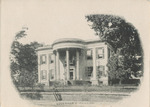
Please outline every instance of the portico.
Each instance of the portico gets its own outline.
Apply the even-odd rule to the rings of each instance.
[[[60,70],[60,63],[63,63],[64,74],[63,75],[64,80],[79,80],[79,76],[80,78],[79,73],[79,50],[81,49],[68,48],[66,49],[62,49],[54,50],[54,54],[56,58],[56,68],[55,72],[56,78],[54,79],[58,81],[61,80],[60,72],[63,70]],[[65,57],[64,59],[60,59],[60,57],[64,57],[64,56],[60,56],[61,54],[59,53],[64,53],[61,55],[65,55]],[[75,54],[70,54],[71,52],[75,52]],[[73,58],[75,59],[72,59]]]

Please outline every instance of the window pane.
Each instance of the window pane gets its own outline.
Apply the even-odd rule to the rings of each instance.
[[[94,67],[87,67],[87,76],[90,77],[92,76],[93,68]]]
[[[98,54],[98,58],[103,58],[103,54]]]
[[[90,49],[88,50],[87,51],[87,59],[92,59],[92,50]]]
[[[102,66],[98,66],[98,70],[100,71],[104,71],[104,66],[100,65]]]
[[[51,54],[49,56],[49,62],[50,64],[54,62],[54,56],[55,55]]]
[[[102,49],[98,49],[98,54],[103,54],[103,49],[101,48]]]
[[[45,62],[46,60],[46,56],[42,56],[42,61]]]
[[[41,55],[41,64],[46,64],[46,55]]]
[[[47,71],[46,70],[42,70],[41,72],[42,76],[42,80],[46,80],[47,75]]]
[[[101,65],[97,67],[98,75],[99,77],[104,76],[106,76],[105,71],[105,66]]]
[[[87,53],[88,56],[91,56],[92,55],[92,51],[90,50],[88,50]]]
[[[97,58],[99,59],[104,58],[104,49],[102,48],[98,48],[97,51]]]
[[[50,72],[50,79],[54,79],[54,69],[51,69]]]

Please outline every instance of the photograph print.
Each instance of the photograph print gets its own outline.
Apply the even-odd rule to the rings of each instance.
[[[148,84],[147,78],[149,77],[148,72],[148,68],[146,67],[147,61],[147,47],[144,43],[148,43],[145,38],[148,31],[145,19],[149,19],[139,15],[136,11],[143,10],[138,7],[140,2],[145,7],[147,2],[138,1],[134,7],[131,1],[132,6],[125,7],[126,2],[116,2],[123,6],[124,10],[117,11],[121,8],[119,5],[107,2],[103,2],[100,6],[104,5],[103,7],[99,7],[97,3],[90,2],[96,5],[88,9],[88,2],[85,4],[73,1],[73,3],[67,2],[52,2],[48,1],[34,2],[29,2],[22,0],[22,2],[17,1],[11,6],[12,10],[5,10],[7,6],[12,4],[9,2],[3,2],[4,6],[6,6],[3,11],[9,12],[9,14],[3,14],[9,17],[11,12],[16,11],[10,20],[10,33],[4,33],[12,36],[12,39],[8,43],[10,44],[8,48],[9,68],[6,68],[10,71],[7,75],[10,79],[11,86],[5,86],[13,89],[7,93],[15,92],[20,100],[28,106],[41,107],[84,106],[115,107],[120,105],[120,107],[129,106],[135,107],[136,103],[138,107],[145,102],[140,99],[140,96],[145,94],[149,89],[143,84]],[[4,31],[9,25],[6,18],[4,22],[5,26],[4,27]],[[15,107],[6,103],[7,96],[3,104],[9,107]],[[148,107],[148,95],[145,97],[146,107]],[[112,10],[106,6],[108,5],[116,5],[117,7],[113,7]],[[133,6],[133,10],[128,12],[128,9]],[[14,105],[17,100],[11,99]],[[14,7],[18,4],[21,4],[17,7]],[[74,4],[80,6],[77,8]],[[145,11],[144,15],[148,16]],[[17,102],[17,107],[20,105]],[[13,97],[9,97],[8,100]],[[140,100],[142,102],[136,102]]]

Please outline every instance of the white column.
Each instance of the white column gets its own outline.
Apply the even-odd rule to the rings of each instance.
[[[57,67],[57,74],[56,72],[57,76],[57,80],[60,80],[60,69],[59,56],[59,52],[58,51],[56,52],[57,56],[56,60],[58,61],[56,61],[57,65],[56,63]]]
[[[76,70],[74,68],[73,75],[73,80],[76,80]]]
[[[76,54],[76,79],[79,80],[79,51],[77,49]]]
[[[41,81],[41,74],[40,65],[41,67],[40,60],[40,55],[38,55],[38,83],[42,82]]]
[[[69,60],[69,50],[67,48],[66,53],[66,63],[67,67],[66,65],[67,75],[67,80],[71,79],[70,78],[70,73]]]
[[[46,61],[47,63],[46,62],[47,66],[47,84],[49,87],[49,54],[47,54],[46,57]]]
[[[57,68],[56,67],[57,67],[56,63],[57,65],[56,60],[56,54],[54,54],[54,58],[55,62],[54,60],[55,65],[55,72],[54,77],[55,75],[54,79],[57,80]]]
[[[97,75],[96,70],[96,50],[97,49],[93,48],[93,80],[96,80],[96,73]]]

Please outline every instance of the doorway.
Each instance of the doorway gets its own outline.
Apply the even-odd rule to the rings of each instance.
[[[74,70],[76,69],[70,68],[70,80],[73,80],[74,78]]]
[[[70,72],[70,80],[73,80],[73,72]]]

